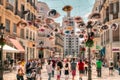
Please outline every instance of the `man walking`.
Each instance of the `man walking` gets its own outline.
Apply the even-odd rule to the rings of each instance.
[[[101,70],[102,66],[102,62],[99,58],[99,60],[97,60],[96,64],[97,72],[97,76],[100,77],[101,77]]]
[[[81,59],[78,63],[79,76],[79,80],[82,80],[82,77],[84,73],[84,64],[82,60]]]
[[[74,80],[74,78],[76,74],[76,65],[75,58],[73,58],[73,61],[71,63],[71,68],[72,76],[72,80]]]

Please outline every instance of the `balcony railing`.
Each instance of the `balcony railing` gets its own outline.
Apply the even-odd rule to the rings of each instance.
[[[7,9],[13,12],[14,8],[13,5],[8,2],[7,1],[6,8]]]

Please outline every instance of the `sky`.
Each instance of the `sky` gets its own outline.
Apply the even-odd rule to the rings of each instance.
[[[62,8],[66,5],[71,5],[73,8],[72,12],[71,10],[71,15],[72,17],[77,16],[81,16],[84,20],[86,23],[88,15],[90,14],[94,4],[95,0],[37,0],[40,1],[47,3],[50,9],[54,9],[58,11],[59,12],[61,16],[54,21],[59,22],[61,23],[62,19],[66,14],[63,10],[62,12]]]

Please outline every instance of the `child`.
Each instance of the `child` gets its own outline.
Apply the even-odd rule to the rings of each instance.
[[[57,80],[60,80],[60,68],[61,67],[57,66]]]
[[[65,68],[65,74],[64,72],[65,76],[65,80],[68,80],[69,74],[69,67],[68,63],[66,63]]]

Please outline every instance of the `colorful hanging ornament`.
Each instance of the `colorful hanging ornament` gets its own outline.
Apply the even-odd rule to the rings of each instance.
[[[111,29],[115,31],[116,30],[118,29],[118,24],[117,23],[113,23],[111,26]]]
[[[108,24],[107,26],[106,24],[102,26],[101,29],[104,30],[108,29]]]
[[[68,5],[67,5],[65,6],[64,6],[62,10],[66,12],[68,12],[72,10],[73,9],[72,6]]]
[[[49,24],[54,23],[54,20],[51,18],[46,18],[45,21],[46,24]]]
[[[67,30],[67,31],[64,32],[67,34],[69,34],[71,32]]]
[[[60,16],[60,15],[55,9],[51,9],[48,13],[48,17],[55,18],[61,17]]]
[[[84,37],[83,34],[80,34],[79,37],[82,38]]]
[[[100,19],[101,17],[100,13],[95,12],[89,15],[89,19]]]
[[[44,32],[45,30],[44,26],[43,28],[42,26],[39,30],[40,32]]]

